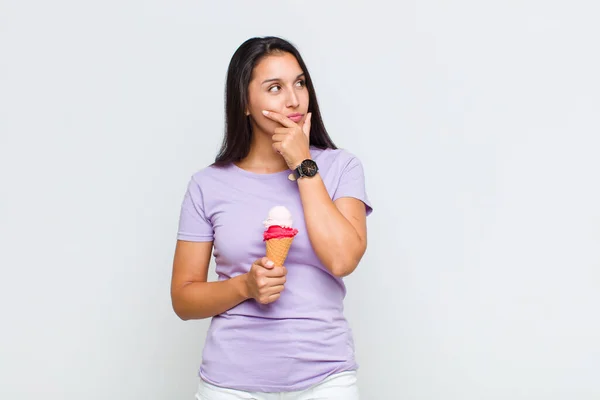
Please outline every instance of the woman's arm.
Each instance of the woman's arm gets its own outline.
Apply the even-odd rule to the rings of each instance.
[[[207,282],[208,267],[212,251],[213,242],[190,242],[178,240],[175,252],[171,285],[171,295],[173,310],[183,320],[208,318],[226,311],[244,301],[248,298],[244,282],[244,274],[227,280],[215,282]]]
[[[251,298],[262,304],[268,304],[278,299],[286,281],[285,276],[287,272],[285,267],[277,267],[265,257],[255,261],[248,272],[223,281],[207,282],[208,267],[212,251],[213,242],[193,242],[178,240],[175,252],[171,288],[172,305],[176,314],[183,320],[208,318],[222,313]]]
[[[363,202],[353,197],[341,197],[333,201],[330,197],[319,173],[313,177],[300,178],[297,182],[299,187],[309,239],[319,259],[334,276],[341,277],[348,275],[355,270],[366,249],[367,244],[366,221],[366,208]],[[288,118],[276,112],[268,111],[262,111],[267,117],[280,123],[282,127],[276,128],[272,137],[274,150],[281,154],[290,169],[294,169],[305,159],[310,158],[309,142],[312,113],[308,113],[301,127]]]
[[[307,227],[309,238],[315,252],[321,261],[331,273],[337,277],[345,277],[354,271],[365,252],[367,245],[366,220],[366,210],[363,202],[355,198],[345,197],[332,201],[319,173],[313,177],[299,178],[298,184],[304,211],[305,221]]]

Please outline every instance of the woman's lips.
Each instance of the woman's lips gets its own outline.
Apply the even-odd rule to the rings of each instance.
[[[295,113],[296,114],[291,114],[287,116],[290,119],[296,123],[297,123],[302,120],[303,116],[304,116],[303,114]]]

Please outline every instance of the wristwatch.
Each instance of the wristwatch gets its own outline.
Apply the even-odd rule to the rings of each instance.
[[[312,177],[316,175],[318,171],[318,167],[315,161],[311,159],[305,159],[301,164],[294,169],[292,174],[290,174],[290,179],[295,180],[304,177]]]

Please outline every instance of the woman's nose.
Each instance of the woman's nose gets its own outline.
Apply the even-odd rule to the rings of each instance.
[[[288,90],[287,102],[286,106],[289,108],[295,108],[299,106],[299,102],[298,97],[294,90],[293,89],[289,91]]]

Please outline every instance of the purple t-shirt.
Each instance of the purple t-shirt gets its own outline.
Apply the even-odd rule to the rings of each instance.
[[[190,180],[182,205],[177,239],[196,242],[213,241],[216,272],[220,281],[248,272],[253,262],[266,255],[262,224],[272,206],[283,205],[289,209],[293,217],[293,227],[300,230],[293,242],[285,263],[288,272],[285,287],[279,299],[267,306],[250,299],[219,315],[213,317],[208,331],[199,372],[201,378],[214,385],[246,391],[277,392],[302,390],[318,383],[331,374],[359,368],[354,358],[354,346],[352,333],[343,314],[343,302],[346,292],[343,280],[335,277],[323,266],[310,244],[297,183],[288,179],[290,171],[268,174],[251,173],[232,164],[225,167],[209,166],[195,173]],[[368,215],[372,209],[366,194],[363,168],[358,158],[344,150],[323,150],[311,147],[310,151],[331,198],[352,197],[364,202]]]

